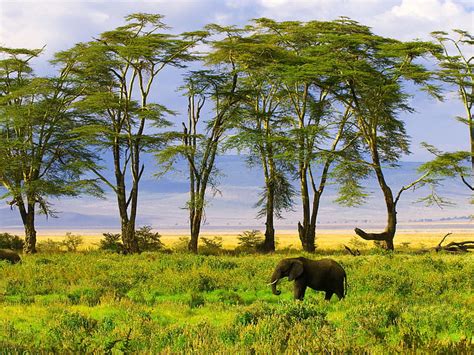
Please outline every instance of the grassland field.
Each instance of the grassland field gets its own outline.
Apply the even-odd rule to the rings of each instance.
[[[24,255],[22,263],[14,265],[0,261],[0,353],[37,352],[72,353],[128,353],[132,352],[200,354],[339,353],[434,353],[473,354],[474,347],[474,256],[437,253],[416,254],[416,247],[437,245],[444,233],[399,234],[396,240],[399,247],[393,254],[367,244],[358,258],[346,254],[341,245],[351,243],[352,235],[340,233],[320,234],[318,241],[319,248],[315,254],[309,254],[287,247],[299,247],[295,234],[280,234],[278,252],[267,255],[250,254],[232,255],[193,255],[183,252],[149,252],[126,256],[92,249],[97,240],[84,235],[86,251]],[[329,256],[341,263],[347,272],[349,286],[347,296],[342,302],[335,297],[329,302],[324,301],[322,292],[308,291],[303,302],[292,300],[292,283],[285,280],[280,282],[281,296],[274,296],[267,284],[274,267],[281,258],[302,255],[315,259]],[[236,235],[212,234],[208,236],[222,235],[225,248],[236,246]],[[180,235],[165,235],[162,241],[169,247]],[[469,237],[453,234],[453,241]],[[65,236],[48,236],[60,240]],[[400,246],[405,240],[412,244]]]
[[[398,232],[395,239],[395,247],[405,246],[414,249],[434,247],[439,243],[442,238],[449,231],[441,230],[432,230],[428,231],[418,230]],[[366,244],[366,246],[359,244],[359,248],[371,248],[373,243],[364,241],[355,235],[354,231],[340,230],[326,230],[317,234],[317,247],[323,249],[342,249],[344,245],[348,245],[356,239]],[[227,249],[234,249],[238,244],[239,232],[219,231],[214,232],[207,232],[201,233],[201,236],[207,238],[222,237],[222,246]],[[276,233],[277,248],[292,248],[299,249],[301,244],[297,235],[294,231],[283,230]],[[83,238],[83,243],[79,248],[83,250],[92,249],[96,248],[103,237],[101,233],[90,233],[92,232],[78,233],[74,232],[75,235],[81,235]],[[190,235],[180,231],[162,232],[161,241],[167,246],[171,248],[182,238]],[[474,232],[454,229],[450,237],[445,241],[455,240],[460,241],[474,238]],[[49,233],[47,232],[38,236],[38,242],[47,240],[60,241],[64,239],[65,232],[61,232]]]

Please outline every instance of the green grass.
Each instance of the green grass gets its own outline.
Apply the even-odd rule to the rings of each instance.
[[[292,282],[281,282],[282,295],[274,296],[266,284],[279,258],[300,255],[288,254],[233,256],[197,256],[186,254],[144,253],[140,255],[124,256],[97,252],[52,254],[25,256],[21,264],[0,263],[0,351],[113,352],[150,351],[154,352],[247,353],[254,351],[258,353],[371,352],[404,352],[409,351],[465,353],[474,351],[474,257],[470,255],[452,255],[440,254],[418,255],[403,253],[388,255],[375,251],[370,254],[358,257],[337,254],[331,256],[344,266],[348,275],[349,289],[347,298],[340,303],[335,296],[331,302],[324,302],[322,293],[308,291],[304,302],[292,301]]]

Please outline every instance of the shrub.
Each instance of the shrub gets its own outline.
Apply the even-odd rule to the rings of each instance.
[[[205,255],[215,255],[222,254],[223,250],[222,245],[222,237],[221,237],[215,236],[217,237],[209,238],[201,237],[202,246],[200,248],[200,253],[204,254]]]
[[[161,235],[157,232],[152,232],[152,226],[143,226],[138,229],[135,234],[137,239],[138,245],[140,251],[153,251],[162,250],[164,246],[160,239]],[[121,240],[121,234],[105,233],[103,234],[104,238],[100,242],[99,249],[113,251],[119,253],[124,253],[124,246]]]
[[[138,241],[139,249],[141,251],[152,251],[163,250],[164,246],[160,239],[161,235],[157,232],[152,232],[152,226],[143,226],[136,231],[136,237]]]
[[[100,241],[99,245],[99,249],[121,253],[124,251],[124,247],[121,241],[121,234],[107,233],[103,233],[104,238]]]
[[[189,299],[188,304],[191,309],[201,307],[205,305],[205,299],[201,293],[193,292],[192,292]]]
[[[178,252],[184,252],[188,251],[188,246],[190,239],[189,237],[179,237],[178,241],[173,245],[173,250],[177,251]]]
[[[48,239],[43,241],[39,241],[36,246],[39,251],[47,253],[57,253],[62,251],[62,246],[63,246],[62,242],[51,240],[53,239]]]
[[[232,305],[240,305],[245,304],[245,302],[241,296],[237,293],[232,291],[221,290],[218,294],[218,297],[219,301],[225,304]]]
[[[83,239],[82,237],[78,235],[74,235],[69,232],[67,232],[65,238],[61,243],[66,249],[67,251],[72,252],[76,252],[78,248],[82,243],[83,245]]]
[[[237,239],[239,240],[238,244],[239,246],[235,249],[239,251],[250,252],[256,252],[259,245],[263,243],[264,239],[262,233],[258,230],[253,230],[249,231],[245,231],[241,234],[239,235]]]
[[[23,250],[24,242],[19,236],[6,233],[0,233],[0,249]]]
[[[363,248],[367,247],[367,243],[361,240],[361,238],[357,237],[352,237],[349,242],[348,244],[352,247],[355,248]]]

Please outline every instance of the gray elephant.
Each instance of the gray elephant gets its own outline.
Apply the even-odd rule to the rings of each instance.
[[[17,263],[21,261],[20,256],[15,252],[11,250],[5,249],[0,249],[0,260],[4,260],[8,261],[13,264]]]
[[[272,293],[278,296],[281,292],[276,287],[279,280],[285,277],[290,281],[294,281],[294,298],[301,301],[304,297],[307,286],[318,291],[326,291],[325,300],[329,301],[334,293],[341,299],[345,297],[347,290],[347,280],[346,273],[342,266],[335,261],[331,259],[311,260],[303,257],[297,258],[289,258],[281,260],[276,267],[271,278]]]

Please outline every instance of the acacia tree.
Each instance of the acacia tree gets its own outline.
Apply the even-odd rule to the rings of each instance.
[[[157,148],[162,142],[162,137],[157,133],[157,129],[169,125],[163,115],[170,112],[164,106],[151,102],[153,86],[161,72],[168,66],[181,67],[185,61],[192,59],[189,50],[205,35],[200,32],[184,34],[182,39],[166,33],[157,32],[166,28],[161,15],[137,13],[126,17],[126,24],[113,30],[102,33],[98,39],[84,44],[79,44],[70,50],[59,54],[56,62],[74,63],[74,71],[85,88],[83,98],[77,106],[90,116],[89,124],[82,131],[83,137],[100,150],[111,153],[113,157],[114,179],[108,179],[99,169],[90,168],[116,195],[121,224],[121,233],[126,252],[134,253],[139,251],[137,239],[135,235],[139,186],[145,167],[141,160],[141,156],[145,151]]]
[[[331,42],[333,36],[351,30],[351,26],[342,23],[313,21],[306,23],[292,21],[280,23],[264,18],[257,20],[257,28],[267,42],[276,46],[284,52],[279,58],[274,70],[281,79],[281,89],[284,95],[289,114],[294,117],[292,130],[287,144],[286,157],[295,164],[300,186],[300,193],[303,216],[302,223],[298,221],[298,230],[303,249],[310,252],[315,251],[316,224],[322,195],[330,175],[342,183],[340,200],[349,204],[359,202],[354,196],[363,196],[355,193],[361,188],[358,184],[351,184],[352,198],[348,198],[345,187],[349,181],[353,181],[347,173],[353,174],[353,170],[340,168],[330,171],[331,165],[340,161],[356,139],[348,122],[353,114],[350,106],[343,108],[343,112],[339,112],[336,101],[328,88],[334,91],[339,83],[333,72],[335,60],[332,56],[334,48]],[[358,149],[353,149],[351,158],[358,154]]]
[[[425,89],[433,91],[434,87],[428,85],[432,74],[423,66],[413,62],[416,58],[439,51],[439,47],[427,42],[402,42],[373,35],[369,30],[353,21],[341,18],[341,22],[348,22],[358,29],[355,33],[342,34],[338,40],[340,46],[335,52],[339,59],[339,70],[340,81],[345,83],[339,98],[353,110],[361,140],[370,158],[363,163],[369,166],[375,174],[384,197],[387,213],[387,226],[382,233],[367,233],[357,227],[354,231],[363,239],[384,241],[387,249],[393,250],[393,239],[395,235],[397,223],[397,204],[403,192],[429,178],[430,172],[425,173],[413,182],[403,187],[395,195],[385,179],[384,165],[396,166],[402,155],[409,153],[409,138],[406,132],[404,123],[399,117],[400,113],[411,112],[402,84],[404,80],[409,80],[419,85],[424,85]]]
[[[259,250],[265,252],[275,251],[275,236],[274,219],[282,217],[281,212],[291,208],[294,191],[289,181],[288,174],[291,170],[289,165],[281,155],[283,151],[282,138],[285,134],[285,130],[290,127],[288,117],[284,115],[281,87],[278,77],[272,69],[271,64],[275,57],[279,55],[277,48],[268,43],[257,33],[253,33],[250,26],[242,30],[231,27],[224,30],[228,33],[228,38],[213,43],[213,49],[208,58],[210,63],[232,65],[239,76],[239,114],[234,123],[235,131],[226,144],[226,148],[235,148],[246,153],[250,165],[261,164],[264,176],[264,187],[259,200],[255,205],[261,209],[256,216],[265,218],[265,239]]]
[[[0,52],[2,56],[0,63],[0,182],[6,190],[6,194],[0,196],[3,199],[10,198],[9,205],[18,207],[25,231],[25,253],[36,253],[36,239],[35,216],[38,211],[48,216],[54,216],[55,212],[49,201],[49,197],[70,196],[77,196],[82,193],[101,193],[93,180],[80,179],[87,166],[93,166],[94,156],[80,140],[74,130],[81,125],[81,117],[71,106],[81,93],[80,89],[71,78],[71,66],[67,65],[62,69],[57,77],[45,78],[35,77],[29,62],[40,54],[42,50],[14,49],[1,47]]]
[[[191,236],[188,249],[197,254],[200,230],[204,215],[206,203],[206,196],[210,187],[216,189],[215,177],[217,173],[217,169],[215,165],[215,160],[225,133],[232,126],[231,122],[238,100],[236,92],[238,75],[235,71],[228,73],[221,71],[214,72],[208,70],[192,71],[186,78],[184,88],[188,97],[188,121],[183,123],[183,132],[178,134],[181,144],[174,146],[170,146],[160,152],[158,156],[161,163],[170,163],[176,155],[184,156],[188,164],[190,190],[188,203],[190,230]],[[209,109],[211,117],[203,122],[203,115],[206,115],[206,104],[209,100],[212,102]]]
[[[470,144],[470,151],[443,152],[426,143],[424,145],[436,158],[432,161],[424,164],[420,167],[420,171],[433,171],[440,177],[452,177],[459,176],[465,185],[472,191],[474,191],[474,124],[472,113],[474,98],[474,56],[468,58],[466,53],[470,47],[474,44],[474,38],[469,32],[457,29],[452,31],[458,36],[457,39],[450,38],[447,32],[438,31],[431,34],[442,48],[437,57],[440,67],[437,73],[440,80],[456,88],[465,110],[466,117],[457,117],[457,119],[468,127]],[[436,193],[428,198],[428,202],[439,202]],[[471,167],[470,172],[465,163],[471,161]]]
[[[256,217],[265,218],[265,239],[259,249],[264,252],[270,252],[275,250],[275,218],[282,218],[282,211],[291,210],[293,203],[294,189],[290,181],[292,167],[284,157],[285,142],[288,138],[287,132],[290,128],[290,122],[284,112],[284,108],[281,104],[283,100],[278,79],[273,77],[269,72],[247,72],[248,77],[242,80],[246,94],[244,101],[242,119],[239,124],[239,134],[233,138],[239,148],[249,153],[249,164],[261,164],[264,177],[264,187],[256,207],[261,207]]]

